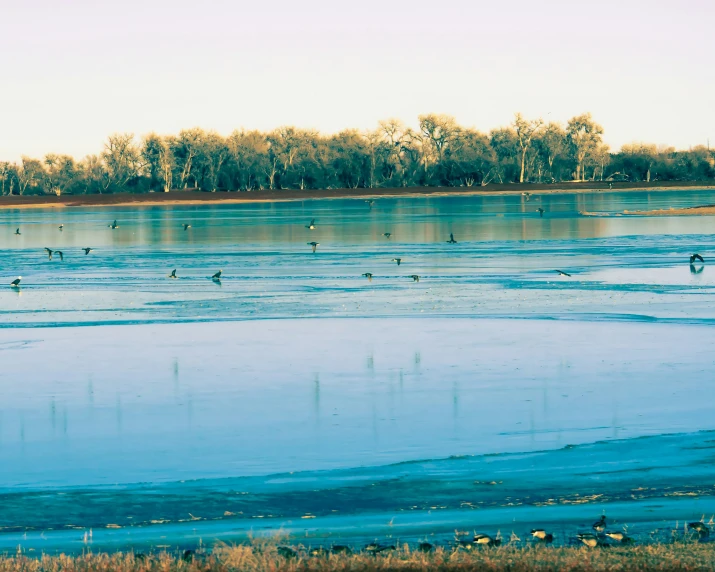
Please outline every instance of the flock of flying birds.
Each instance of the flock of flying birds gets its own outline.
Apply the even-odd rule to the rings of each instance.
[[[704,264],[705,260],[699,253],[693,253],[690,257],[690,269],[692,273],[697,274],[703,271],[704,266],[697,268],[694,263],[699,262]],[[53,250],[46,247],[44,249],[48,256],[49,260],[53,260],[53,255],[59,256],[61,262],[64,261],[64,252],[57,250]],[[14,288],[19,288],[23,277],[19,276],[9,284]],[[321,244],[316,241],[311,241],[306,244],[311,247],[313,253],[317,253],[317,248]],[[221,282],[222,270],[220,270],[211,277],[211,280],[217,283]],[[304,227],[311,231],[317,228],[316,219],[311,219],[310,223]],[[573,277],[570,273],[558,269],[554,271],[564,277]],[[113,230],[118,229],[119,227],[116,219],[107,227]],[[452,245],[457,243],[453,233],[450,233],[450,237],[447,243]],[[366,278],[371,282],[374,276],[371,272],[367,272],[361,275]],[[406,276],[416,282],[420,282],[420,276],[416,274]],[[172,279],[178,279],[176,268],[167,276]],[[404,259],[397,257],[390,260],[400,266]],[[81,248],[86,256],[94,250],[91,248]],[[382,235],[389,240],[392,236],[392,232],[386,232]],[[183,230],[187,231],[192,225],[183,223]],[[543,218],[544,211],[543,207],[536,209]],[[21,235],[20,228],[17,228],[14,234],[17,236]],[[374,201],[367,201],[371,209],[375,202]],[[530,197],[530,193],[523,193],[528,201]],[[60,224],[58,228],[62,232],[65,224]]]

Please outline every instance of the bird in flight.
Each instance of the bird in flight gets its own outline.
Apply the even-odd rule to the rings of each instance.
[[[14,234],[17,235],[21,235],[20,229],[18,228],[17,228]]]
[[[543,208],[539,207],[537,210],[538,213],[539,211],[540,217],[544,218],[543,217],[544,212],[545,212]]]
[[[419,275],[413,275],[415,274],[408,276],[413,279],[414,282],[419,282],[420,278]]]
[[[312,252],[315,253],[318,245],[321,244],[314,241],[306,243],[312,247]]]
[[[178,278],[176,274],[176,269],[173,269],[168,277],[173,279],[177,279]]]
[[[62,261],[63,263],[63,252],[61,251],[54,251],[54,254],[59,255],[61,263]]]
[[[368,281],[372,282],[373,274],[368,272],[363,274],[362,275],[362,276],[368,278]]]
[[[91,252],[94,251],[92,250],[94,249],[86,247],[88,248],[82,248],[82,249],[85,253],[85,255],[87,255]]]
[[[571,277],[571,275],[563,271],[559,270],[555,270],[558,274],[562,276]]]
[[[390,261],[395,262],[396,262],[398,266],[401,265],[402,259],[403,258],[394,258]]]
[[[375,205],[375,201],[373,200],[367,200],[365,201],[369,206],[371,208]]]
[[[183,227],[184,231],[189,230],[187,229],[191,228],[191,225],[190,224],[183,224]]]
[[[18,288],[21,281],[22,277],[20,276],[18,276],[18,278],[14,280],[10,283],[11,287]]]
[[[58,228],[61,232],[62,230],[63,232],[64,224],[60,224]]]
[[[702,256],[697,253],[695,253],[690,256],[690,264],[693,264],[696,260],[702,262],[700,263],[704,263],[704,260]]]
[[[222,273],[222,270],[219,270],[218,272],[214,274],[211,278],[214,281],[220,281]]]
[[[48,260],[52,260],[53,252],[54,251],[46,247],[43,249],[47,252],[48,256]]]
[[[311,219],[310,224],[305,227],[311,230],[315,230],[316,226],[315,223],[315,219]]]
[[[523,196],[525,197],[527,201],[529,201],[531,197],[531,193],[525,192],[523,192],[522,195]]]
[[[447,242],[447,243],[452,244],[456,244],[457,242],[454,238],[454,237],[453,233],[450,233],[450,238]]]
[[[698,274],[702,273],[704,269],[704,265],[699,266],[701,267],[696,267],[695,265],[691,263],[690,266],[690,272],[693,274]]]
[[[108,227],[112,229],[116,229],[120,227],[119,226],[117,223],[116,218]]]
[[[383,235],[384,236],[389,239],[390,239],[391,235],[391,232],[387,232],[383,233]]]

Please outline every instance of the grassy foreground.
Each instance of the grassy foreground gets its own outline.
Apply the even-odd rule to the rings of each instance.
[[[611,547],[607,549],[590,549],[583,547],[488,548],[469,551],[455,551],[438,549],[431,553],[412,552],[407,548],[379,555],[361,553],[352,555],[338,554],[311,557],[303,552],[292,558],[281,555],[276,545],[260,546],[219,546],[210,553],[189,555],[162,553],[147,555],[129,553],[46,556],[34,558],[21,555],[0,557],[0,572],[83,572],[113,570],[125,572],[156,571],[249,571],[253,572],[312,571],[371,571],[375,570],[428,571],[460,571],[475,570],[496,571],[577,570],[582,571],[715,570],[715,544],[675,543],[629,547]]]

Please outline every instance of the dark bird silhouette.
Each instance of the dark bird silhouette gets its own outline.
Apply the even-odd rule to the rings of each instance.
[[[420,542],[417,547],[417,550],[421,552],[431,552],[434,548],[434,547],[431,543],[427,542]]]
[[[695,253],[690,256],[690,264],[693,264],[696,260],[702,262],[700,263],[704,263],[705,262],[702,256],[696,253]]]
[[[563,271],[559,270],[555,270],[558,274],[562,276],[571,277],[571,275]]]
[[[87,255],[94,250],[91,248],[82,248],[82,249],[85,253],[85,255]]]
[[[702,537],[706,537],[710,535],[710,530],[708,526],[701,522],[692,522],[687,524],[688,529],[692,530],[698,533]]]
[[[58,255],[60,257],[60,261],[63,262],[63,252],[61,251],[54,251],[54,254]]]
[[[414,282],[419,282],[420,278],[418,275],[413,275],[415,274],[408,276],[413,279]]]
[[[530,201],[531,195],[531,193],[526,192],[522,192],[522,196],[524,196],[528,202],[529,199]]]
[[[220,281],[222,274],[222,270],[219,270],[218,272],[214,274],[211,278],[214,281]]]
[[[454,238],[454,237],[453,233],[450,233],[450,238],[447,242],[447,243],[452,244],[456,244],[457,242]]]
[[[545,212],[543,208],[539,207],[537,210],[538,213],[539,211],[540,217],[543,217],[544,212]]]
[[[363,274],[362,275],[362,276],[368,278],[368,281],[372,281],[373,275],[373,274],[368,272]]]
[[[317,247],[320,243],[314,241],[306,243],[312,247],[312,252],[315,253],[317,249]]]
[[[551,533],[547,533],[544,529],[531,529],[531,533],[534,538],[545,543],[549,543],[553,542],[553,536]]]
[[[112,229],[116,229],[120,227],[119,226],[117,223],[116,218],[108,227]]]
[[[311,219],[310,223],[305,227],[311,230],[314,230],[316,227],[315,223],[315,219]]]
[[[189,229],[190,227],[191,229],[191,225],[189,224],[184,223],[183,226],[183,230],[185,231]]]
[[[15,288],[19,287],[20,281],[21,283],[22,277],[20,276],[18,276],[18,278],[14,280],[10,283],[11,287],[15,287]]]
[[[352,550],[349,546],[343,545],[333,545],[331,548],[331,552],[338,554],[345,554],[349,555],[352,554]]]
[[[182,555],[182,560],[186,562],[192,562],[195,554],[193,550],[185,550]]]
[[[173,269],[168,277],[173,279],[177,279],[178,277],[176,275],[176,269]]]
[[[599,537],[591,533],[582,533],[575,535],[582,543],[591,548],[594,548],[602,544]]]
[[[47,252],[48,256],[48,260],[52,260],[53,252],[52,250],[46,247],[43,249]]]
[[[604,532],[605,531],[606,523],[606,519],[605,515],[601,515],[600,519],[592,525],[592,527],[596,532],[600,534]]]
[[[20,229],[18,228],[17,228],[14,234],[17,235],[21,235]]]
[[[697,267],[693,264],[690,264],[690,272],[693,274],[699,274],[703,272],[704,268],[704,266]]]
[[[61,232],[62,230],[63,232],[64,224],[60,224],[58,228]]]
[[[374,206],[375,202],[374,200],[367,200],[365,201],[369,206],[371,209]]]
[[[398,266],[401,265],[402,259],[403,258],[394,258],[390,261],[395,262],[396,262]]]
[[[386,232],[382,234],[384,235],[382,236],[384,236],[389,239],[390,239],[391,235],[391,233],[390,232]]]

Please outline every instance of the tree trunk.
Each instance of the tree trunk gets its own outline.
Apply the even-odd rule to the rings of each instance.
[[[527,147],[523,147],[522,150],[521,164],[520,177],[520,183],[524,183],[525,163]]]

